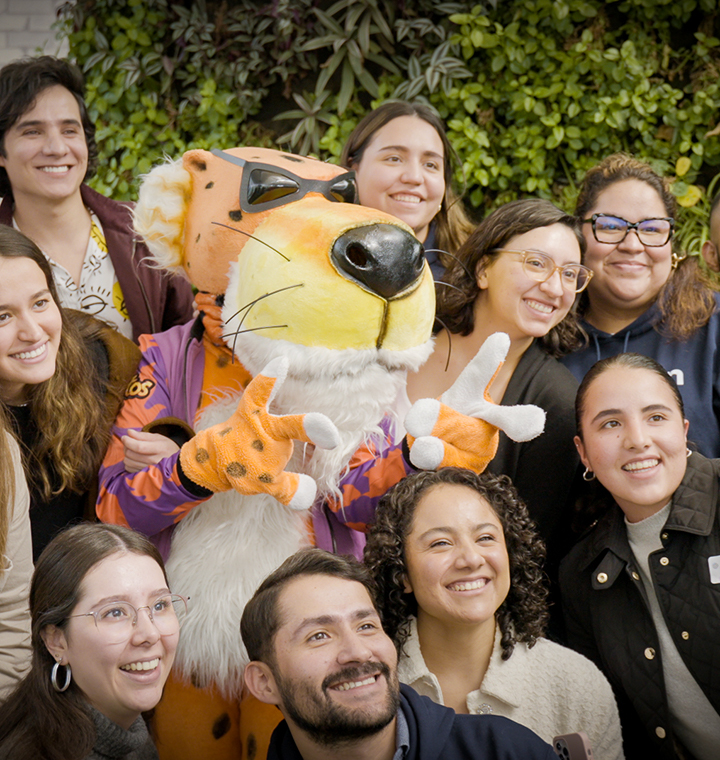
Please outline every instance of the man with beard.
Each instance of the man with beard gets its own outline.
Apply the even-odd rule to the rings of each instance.
[[[477,758],[484,760],[557,760],[552,748],[527,729],[507,719],[494,716],[462,715],[417,694],[410,687],[398,684],[397,653],[389,637],[384,633],[374,599],[374,588],[365,567],[354,560],[311,548],[296,553],[264,580],[242,613],[241,634],[251,660],[245,671],[245,683],[252,695],[263,702],[277,705],[286,719],[273,732],[267,760],[330,760],[340,757],[355,760],[423,760]]]

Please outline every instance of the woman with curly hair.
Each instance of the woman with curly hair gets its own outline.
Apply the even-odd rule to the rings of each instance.
[[[576,215],[581,220],[587,247],[584,263],[593,270],[594,276],[580,302],[578,311],[589,340],[577,351],[562,360],[579,381],[596,361],[625,352],[635,352],[655,359],[675,378],[682,394],[693,437],[694,447],[707,457],[720,457],[720,297],[699,264],[699,257],[686,255],[673,247],[674,219],[678,205],[668,183],[648,165],[627,154],[618,153],[607,157],[587,173],[582,183],[576,206]]]
[[[461,713],[491,713],[507,717],[530,728],[549,743],[555,735],[584,731],[589,737],[597,760],[623,759],[619,719],[611,687],[596,667],[583,657],[542,637],[547,617],[542,568],[544,550],[524,505],[507,477],[474,473],[457,467],[409,475],[382,499],[369,535],[364,556],[378,587],[378,604],[385,629],[399,648],[399,679],[426,696]]]
[[[93,487],[109,438],[109,431],[125,387],[137,365],[138,349],[109,326],[82,313],[60,307],[49,263],[34,243],[16,229],[0,226],[0,401],[21,446],[24,471],[30,490],[30,515],[33,538],[33,552],[36,559],[55,533],[72,522],[95,515]]]
[[[423,104],[389,100],[365,116],[350,135],[343,149],[340,163],[356,171],[359,199],[362,204],[391,213],[408,224],[425,247],[426,255],[435,279],[441,279],[445,269],[458,249],[474,228],[452,186],[453,167],[459,164],[459,159],[448,138],[442,121],[434,110]]]

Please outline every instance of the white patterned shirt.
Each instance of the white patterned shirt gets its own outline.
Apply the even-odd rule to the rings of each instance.
[[[129,319],[124,297],[108,252],[106,241],[99,221],[95,214],[91,213],[91,232],[81,272],[80,283],[76,284],[69,272],[43,251],[51,266],[61,306],[83,311],[112,325],[127,338],[132,339],[132,326]],[[13,220],[14,227],[19,230],[17,223]]]

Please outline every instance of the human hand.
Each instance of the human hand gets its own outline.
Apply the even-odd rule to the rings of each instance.
[[[132,429],[128,429],[127,434],[121,437],[125,452],[124,461],[125,470],[130,473],[135,473],[151,465],[156,463],[178,451],[180,447],[173,441],[164,435]]]

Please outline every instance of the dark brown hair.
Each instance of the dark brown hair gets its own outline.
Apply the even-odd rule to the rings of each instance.
[[[437,303],[437,325],[446,327],[450,333],[469,335],[474,329],[474,306],[480,291],[477,280],[478,272],[492,263],[500,255],[494,250],[504,247],[510,239],[535,229],[557,224],[565,225],[575,234],[582,256],[586,244],[576,219],[562,211],[549,201],[536,198],[530,198],[510,202],[493,211],[474,231],[457,252],[457,256],[448,269],[443,280],[452,287],[439,288]],[[541,345],[553,356],[561,356],[579,347],[582,336],[573,308],[564,319],[540,340]]]
[[[400,651],[409,634],[411,616],[417,615],[418,607],[414,594],[404,592],[404,579],[407,574],[405,544],[413,526],[415,510],[422,497],[433,487],[443,484],[461,485],[477,492],[490,506],[501,522],[509,558],[511,582],[508,595],[495,614],[501,632],[504,661],[511,656],[516,642],[524,642],[531,646],[543,634],[547,620],[547,591],[544,585],[542,568],[546,550],[524,505],[507,475],[479,474],[464,469],[451,467],[438,470],[413,473],[402,480],[382,498],[377,509],[375,522],[369,530],[364,557],[378,587],[378,604],[385,629]]]
[[[684,256],[684,252],[675,252],[677,262],[656,298],[661,318],[653,329],[675,340],[686,340],[707,323],[715,311],[715,289],[710,278],[700,265],[696,256]],[[581,185],[575,211],[577,217],[582,221],[596,206],[599,195],[609,187],[618,182],[634,179],[646,184],[656,191],[665,209],[666,216],[676,218],[677,204],[667,179],[661,177],[647,164],[625,153],[617,153],[607,157],[587,172]],[[580,316],[586,312],[590,303],[590,288],[582,294],[579,306]]]
[[[286,560],[262,582],[244,609],[240,626],[242,639],[251,661],[259,661],[270,665],[274,665],[274,640],[281,623],[278,601],[281,594],[288,583],[301,576],[316,575],[324,575],[360,583],[366,588],[374,606],[376,606],[376,591],[369,573],[365,567],[352,557],[335,555],[318,548],[306,548],[297,552]]]
[[[86,343],[93,335],[83,333],[76,327],[71,311],[65,311],[60,305],[49,263],[37,246],[23,234],[11,227],[0,225],[0,258],[27,258],[36,263],[43,273],[52,298],[60,310],[62,321],[62,333],[57,355],[55,372],[51,378],[31,387],[29,393],[31,414],[39,436],[32,450],[23,447],[23,462],[27,481],[47,499],[53,494],[65,489],[82,493],[97,472],[109,440],[109,431],[105,416],[104,404],[98,403],[98,397],[106,391],[90,358]]]
[[[464,210],[459,196],[453,191],[453,167],[461,165],[459,159],[446,134],[444,124],[435,111],[423,104],[403,101],[387,101],[364,117],[350,135],[343,149],[340,160],[341,164],[349,168],[361,162],[365,150],[379,130],[394,119],[403,116],[414,116],[423,120],[435,129],[443,144],[445,192],[440,210],[434,218],[436,225],[436,244],[439,250],[454,254],[470,233],[473,227]],[[446,267],[452,258],[444,257],[441,252],[440,260]]]
[[[50,87],[57,85],[64,87],[73,95],[78,105],[88,153],[88,163],[84,182],[94,175],[98,157],[98,152],[95,136],[95,126],[90,119],[84,99],[84,78],[79,68],[73,63],[52,56],[25,57],[8,64],[0,70],[0,154],[5,156],[4,136],[25,113],[33,107],[39,94]],[[0,196],[12,196],[12,188],[5,168],[0,166]]]
[[[95,742],[95,728],[82,692],[74,682],[62,693],[56,692],[51,685],[50,674],[54,661],[42,638],[42,631],[49,625],[64,629],[81,595],[83,581],[88,572],[102,560],[117,553],[127,553],[147,556],[155,560],[165,574],[163,561],[156,547],[143,535],[121,526],[84,523],[67,529],[54,538],[42,552],[34,571],[30,593],[30,608],[32,619],[32,664],[30,672],[0,708],[0,753],[15,760],[81,760],[89,755]]]

